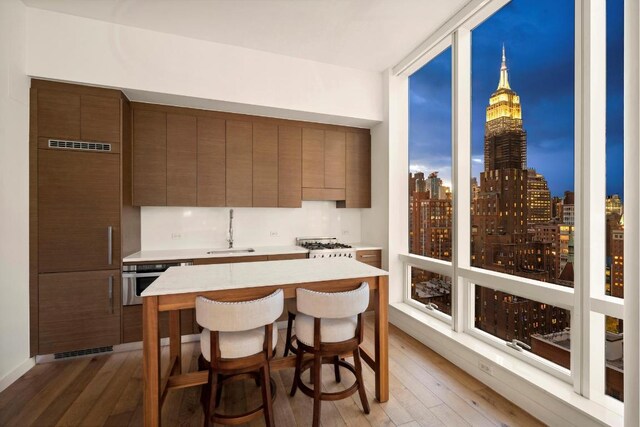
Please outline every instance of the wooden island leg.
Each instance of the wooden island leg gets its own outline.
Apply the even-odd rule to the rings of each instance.
[[[160,426],[160,347],[158,323],[158,296],[143,297],[143,391],[144,413],[144,426]]]
[[[176,375],[182,373],[181,350],[181,317],[180,310],[170,311],[170,323],[169,327],[170,331],[170,355],[169,360],[175,363],[171,370],[171,375]]]
[[[377,400],[382,403],[388,401],[389,397],[389,381],[388,348],[388,276],[379,276],[375,302],[375,392]]]

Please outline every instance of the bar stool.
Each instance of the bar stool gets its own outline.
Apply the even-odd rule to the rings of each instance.
[[[263,415],[267,426],[274,426],[272,405],[272,401],[275,397],[275,384],[270,376],[270,361],[277,343],[278,332],[275,322],[283,311],[284,292],[280,289],[266,297],[252,301],[236,302],[221,302],[208,299],[200,296],[196,298],[196,321],[204,328],[201,334],[201,366],[208,366],[208,382],[203,391],[202,400],[205,416],[205,427],[211,422],[229,425],[245,423]],[[215,408],[219,406],[222,386],[226,383],[245,378],[253,378],[262,388],[262,405],[241,415],[217,414]]]
[[[296,335],[298,344],[295,375],[290,395],[294,396],[298,388],[305,394],[314,398],[313,419],[313,427],[319,426],[321,405],[321,400],[336,400],[343,399],[358,391],[365,414],[370,412],[363,381],[359,346],[363,340],[362,313],[366,310],[369,300],[369,286],[365,281],[358,289],[346,292],[327,293],[298,288],[297,295]],[[353,373],[356,379],[353,385],[343,391],[330,393],[322,392],[321,368],[323,363],[336,363],[337,359],[338,364]],[[302,372],[313,367],[313,390],[301,381]],[[354,359],[354,365],[339,359],[340,355],[351,351]],[[304,352],[312,354],[314,358],[303,363]]]

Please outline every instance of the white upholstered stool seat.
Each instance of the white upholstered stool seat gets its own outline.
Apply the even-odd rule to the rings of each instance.
[[[277,343],[278,335],[276,321],[283,311],[284,299],[283,289],[279,289],[271,294],[257,300],[232,302],[211,300],[201,296],[196,297],[196,322],[204,328],[200,336],[201,346],[201,356],[198,361],[200,370],[208,369],[208,379],[201,396],[205,417],[205,426],[215,423],[229,425],[244,424],[264,414],[266,427],[275,427],[273,414],[272,401],[275,396],[275,383],[270,375],[270,363]],[[258,407],[241,414],[218,413],[223,384],[251,376],[262,389],[262,405]]]
[[[259,327],[254,329],[246,331],[230,332],[219,332],[219,340],[220,354],[222,359],[232,359],[250,356],[263,351],[265,327]],[[200,337],[201,349],[202,354],[206,361],[210,362],[210,331],[205,328],[201,333]],[[272,346],[274,350],[277,344],[278,334],[277,325],[273,323]]]
[[[345,341],[355,337],[357,322],[357,315],[344,318],[328,318],[322,319],[320,330],[321,343],[333,343]],[[314,318],[299,312],[296,316],[295,327],[296,337],[298,341],[310,346],[314,346]]]

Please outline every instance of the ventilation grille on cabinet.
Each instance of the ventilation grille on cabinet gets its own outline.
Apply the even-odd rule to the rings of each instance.
[[[89,349],[70,351],[69,352],[55,353],[54,356],[55,359],[60,359],[81,356],[109,352],[113,352],[113,346],[108,346],[106,347],[101,347]]]
[[[59,140],[49,139],[48,144],[49,148],[71,149],[82,150],[94,151],[111,152],[111,144],[105,143],[83,142],[77,141]]]

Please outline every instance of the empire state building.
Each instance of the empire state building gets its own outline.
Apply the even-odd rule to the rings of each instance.
[[[499,82],[496,91],[491,95],[486,112],[484,147],[484,171],[480,173],[480,189],[474,204],[474,213],[472,221],[472,264],[506,272],[514,272],[517,268],[517,246],[525,243],[527,239],[527,192],[528,176],[526,156],[527,135],[523,128],[520,98],[510,87],[505,50],[503,46]]]

